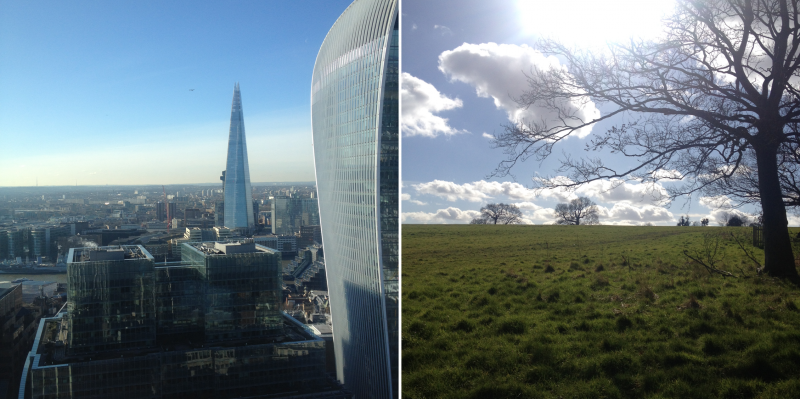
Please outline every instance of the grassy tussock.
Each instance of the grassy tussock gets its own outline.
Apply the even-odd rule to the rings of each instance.
[[[404,225],[403,230],[402,325],[403,398],[781,398],[800,397],[800,291],[794,286],[755,274],[751,263],[730,240],[721,244],[726,255],[720,267],[736,272],[745,271],[748,278],[710,277],[704,269],[687,261],[681,252],[692,249],[712,227],[514,226],[434,226]]]

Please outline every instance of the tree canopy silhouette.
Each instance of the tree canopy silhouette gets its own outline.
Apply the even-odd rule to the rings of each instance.
[[[490,203],[480,209],[481,215],[470,222],[470,224],[517,224],[521,223],[522,212],[515,204],[494,203]]]
[[[542,187],[574,187],[600,179],[634,179],[646,183],[658,182],[665,174],[681,176],[681,182],[667,189],[672,200],[682,195],[723,188],[744,172],[752,177],[763,212],[765,263],[764,271],[774,276],[798,278],[789,236],[786,210],[788,173],[783,168],[790,165],[800,142],[800,92],[797,87],[800,80],[800,28],[798,2],[785,0],[678,0],[675,13],[665,20],[663,36],[651,41],[633,40],[623,45],[611,45],[605,54],[568,47],[554,40],[543,39],[534,46],[544,54],[556,56],[566,64],[565,68],[533,69],[527,73],[530,87],[517,100],[521,107],[540,107],[546,116],[539,120],[510,124],[492,141],[496,147],[503,148],[508,157],[495,170],[494,175],[507,175],[517,162],[530,158],[542,160],[550,155],[555,145],[579,130],[612,118],[616,124],[603,133],[594,134],[586,149],[609,151],[635,160],[626,167],[607,165],[600,156],[577,159],[567,156],[561,162],[560,172],[566,172],[566,178],[536,179]],[[584,105],[597,104],[606,112],[587,120],[577,105]]]
[[[569,203],[558,203],[555,210],[556,223],[562,225],[594,225],[599,224],[599,213],[596,204],[587,197],[581,197],[571,200]]]

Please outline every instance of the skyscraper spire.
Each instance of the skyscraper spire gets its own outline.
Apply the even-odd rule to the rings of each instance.
[[[250,229],[254,227],[254,220],[252,198],[252,191],[250,179],[241,98],[238,81],[234,87],[231,115],[227,160],[224,183],[224,226],[233,229]]]

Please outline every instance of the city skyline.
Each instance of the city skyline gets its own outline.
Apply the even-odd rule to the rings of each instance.
[[[148,6],[131,3],[54,3],[46,10],[39,10],[35,5],[3,2],[4,13],[0,17],[0,50],[5,55],[0,62],[0,139],[2,147],[0,187],[97,185],[188,184],[214,183],[225,164],[224,147],[229,118],[227,113],[230,85],[237,81],[247,86],[252,181],[265,182],[314,181],[307,82],[319,47],[328,28],[351,2],[341,0],[316,3],[311,14],[302,5],[252,2],[241,2],[234,6],[211,3],[177,3]],[[281,142],[285,151],[268,152],[272,142]]]

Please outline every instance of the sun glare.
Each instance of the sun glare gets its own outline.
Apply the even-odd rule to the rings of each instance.
[[[563,0],[558,2],[542,0],[519,0],[517,4],[521,26],[526,35],[553,37],[570,44],[586,46],[601,45],[607,42],[627,41],[630,37],[653,38],[659,35],[662,29],[661,19],[671,13],[675,4],[675,0],[608,0],[604,1],[588,0]]]

